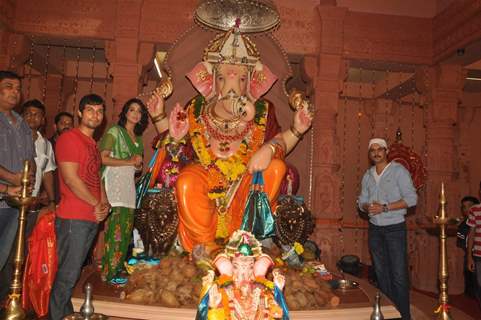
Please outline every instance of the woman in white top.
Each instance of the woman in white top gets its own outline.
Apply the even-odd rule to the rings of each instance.
[[[148,115],[146,107],[140,99],[130,99],[124,105],[117,124],[110,128],[105,134],[100,142],[100,146],[103,168],[102,174],[108,199],[112,207],[110,216],[106,219],[105,242],[105,249],[102,261],[102,278],[107,281],[115,280],[122,268],[131,239],[133,226],[136,193],[135,188],[135,173],[142,169],[143,150],[142,135],[148,124]]]

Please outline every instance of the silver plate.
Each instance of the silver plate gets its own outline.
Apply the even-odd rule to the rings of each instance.
[[[334,280],[330,280],[329,282],[333,290],[334,289],[345,290],[354,289],[359,287],[359,283],[355,281],[347,279],[332,279]]]
[[[214,29],[226,31],[234,27],[237,18],[240,18],[240,24],[239,28],[242,33],[256,33],[268,31],[278,26],[280,22],[280,18],[277,9],[272,1],[268,0],[202,0],[194,13],[194,20],[201,24]]]

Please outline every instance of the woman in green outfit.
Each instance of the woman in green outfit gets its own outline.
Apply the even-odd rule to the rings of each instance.
[[[135,189],[135,173],[142,169],[143,150],[142,135],[148,124],[148,112],[142,101],[134,98],[126,102],[119,117],[118,124],[110,128],[102,138],[100,146],[103,169],[102,174],[108,199],[112,207],[111,212],[105,224],[105,248],[102,260],[102,278],[106,281],[112,281],[123,268],[123,264],[131,240],[134,217],[135,201],[136,194]]]

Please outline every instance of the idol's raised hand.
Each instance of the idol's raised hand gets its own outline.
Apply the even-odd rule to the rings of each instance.
[[[310,127],[312,123],[313,115],[313,110],[311,110],[312,106],[306,101],[302,102],[302,107],[297,110],[294,116],[294,121],[293,125],[294,129],[298,131],[300,134],[304,134]]]
[[[176,103],[175,108],[171,111],[169,119],[169,133],[172,138],[176,141],[180,141],[187,133],[189,129],[189,125],[188,118],[186,111],[181,107],[179,103]]]
[[[156,88],[153,92],[151,97],[150,98],[147,103],[147,108],[149,113],[152,118],[155,118],[165,113],[165,107],[164,100],[163,96],[162,96],[159,88]]]

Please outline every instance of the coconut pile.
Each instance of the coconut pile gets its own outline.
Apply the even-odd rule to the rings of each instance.
[[[294,269],[290,269],[282,271],[286,280],[286,284],[284,290],[284,294],[289,310],[314,310],[326,307],[334,307],[338,306],[340,302],[340,298],[334,294],[329,283],[322,279],[316,273],[304,273]]]
[[[158,305],[175,308],[196,308],[199,299],[202,283],[201,279],[205,272],[199,269],[186,257],[164,257],[157,266],[150,266],[146,265],[138,268],[129,276],[128,282],[121,294],[121,298],[134,303],[143,304]]]
[[[159,265],[138,267],[130,276],[128,283],[120,296],[127,301],[140,304],[157,305],[175,308],[196,308],[198,303],[202,284],[202,278],[205,274],[204,270],[199,269],[188,257],[168,257],[162,258]],[[285,275],[286,282],[284,293],[289,310],[313,310],[328,307],[335,307],[340,303],[340,299],[333,292],[328,282],[324,281],[315,273],[304,273],[298,270],[284,268],[281,272]]]

